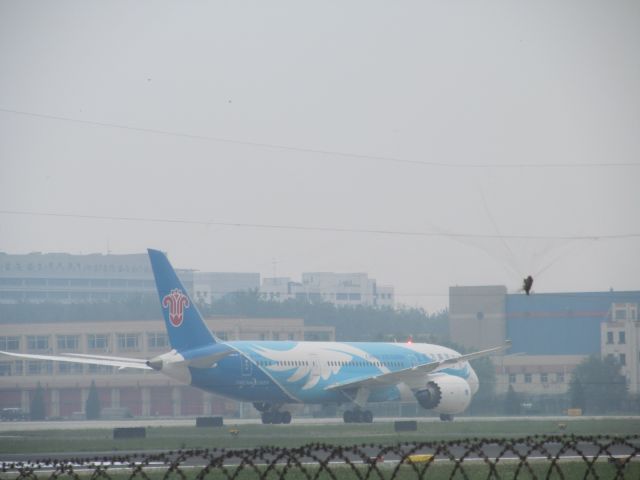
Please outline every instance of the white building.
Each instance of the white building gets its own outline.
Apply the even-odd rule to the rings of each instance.
[[[296,282],[287,277],[264,278],[260,290],[262,297],[269,300],[282,301],[293,299],[304,300],[314,302],[326,302],[341,306],[354,306],[358,305],[394,307],[394,287],[385,285],[377,285],[376,279],[370,279],[366,273],[342,273],[320,272],[302,273],[302,282]]]
[[[601,353],[603,358],[610,356],[614,357],[621,365],[621,371],[626,377],[630,393],[635,394],[640,393],[640,321],[638,317],[638,304],[630,303],[614,303],[611,307],[609,319],[601,324]]]
[[[194,297],[196,301],[210,304],[228,294],[238,292],[244,292],[254,290],[258,290],[260,286],[260,273],[215,272],[194,272],[193,277],[193,287]]]
[[[5,303],[31,302],[82,303],[117,301],[144,297],[155,298],[157,294],[150,263],[146,253],[134,254],[93,254],[45,253],[35,252],[22,255],[8,254],[0,251],[0,302]],[[189,270],[177,270],[178,275],[187,289],[191,291],[193,284],[193,272]]]

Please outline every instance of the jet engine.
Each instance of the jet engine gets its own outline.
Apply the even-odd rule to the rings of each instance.
[[[415,391],[415,397],[421,407],[443,414],[455,414],[463,412],[469,405],[471,401],[471,388],[467,381],[462,378],[451,375],[440,375],[428,381],[425,387]]]

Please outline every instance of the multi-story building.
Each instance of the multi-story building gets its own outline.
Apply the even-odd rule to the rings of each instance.
[[[210,304],[226,295],[231,293],[251,291],[257,291],[260,286],[260,273],[212,272],[194,272],[193,277],[193,285],[194,301]]]
[[[120,301],[135,298],[154,298],[156,294],[155,285],[147,253],[123,255],[119,254],[96,254],[80,255],[65,253],[35,253],[16,255],[0,252],[0,303],[40,302],[77,303]],[[209,304],[230,293],[245,291],[260,290],[262,298],[280,301],[288,299],[301,299],[309,301],[324,301],[339,305],[365,305],[394,307],[394,290],[392,286],[379,285],[365,273],[342,274],[330,273],[303,273],[301,282],[294,282],[287,278],[265,278],[260,286],[260,273],[206,272],[180,269],[176,272],[196,302]]]
[[[621,366],[622,372],[627,377],[629,392],[640,393],[640,320],[638,316],[638,303],[613,303],[607,321],[600,324],[601,330],[601,353],[603,357],[613,356]]]
[[[375,279],[370,279],[366,273],[345,273],[312,272],[303,274],[301,282],[296,282],[287,277],[264,278],[260,290],[262,297],[269,300],[282,301],[290,299],[295,299],[316,302],[326,302],[341,306],[353,306],[357,305],[394,307],[394,287],[386,285],[378,285]]]
[[[80,303],[118,301],[136,298],[155,297],[156,291],[150,264],[147,254],[132,254],[126,255],[98,254],[78,255],[66,253],[33,253],[22,255],[11,255],[0,251],[0,303],[39,302]],[[178,275],[187,289],[193,291],[193,272],[189,270],[177,270]]]
[[[134,370],[119,370],[112,367],[34,360],[19,360],[6,356],[0,356],[0,408],[19,407],[27,411],[34,391],[39,383],[44,389],[48,417],[69,417],[83,411],[91,382],[95,381],[104,408],[124,409],[136,416],[169,416],[221,414],[233,415],[239,410],[237,403],[180,384],[157,372]],[[0,350],[21,353],[51,354],[70,353],[121,356],[136,358],[151,358],[170,349],[163,320],[128,320],[124,321],[94,322],[4,323],[0,335]],[[241,318],[213,317],[205,320],[212,332],[222,340],[335,340],[335,329],[331,327],[308,327],[301,319],[281,318]]]
[[[590,355],[614,355],[621,362],[632,393],[639,393],[637,375],[639,358],[637,337],[637,305],[640,301],[640,291],[615,292],[537,293],[528,296],[522,293],[508,295],[504,286],[450,287],[450,331],[452,341],[469,349],[483,349],[502,344],[507,339],[512,340],[512,346],[505,356],[494,357],[497,376],[497,392],[504,393],[511,384],[516,391],[539,394],[566,393],[574,368]]]

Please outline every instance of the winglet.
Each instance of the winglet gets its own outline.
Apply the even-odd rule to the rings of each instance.
[[[199,347],[216,343],[215,339],[204,322],[197,308],[164,253],[158,250],[148,249],[148,253],[155,279],[157,289],[168,335],[172,348],[180,351]]]

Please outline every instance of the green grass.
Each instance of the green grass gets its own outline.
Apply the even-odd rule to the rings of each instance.
[[[558,422],[544,421],[449,422],[435,423],[419,423],[417,432],[395,433],[393,423],[308,425],[242,425],[238,427],[239,433],[236,437],[228,432],[232,422],[221,428],[171,427],[148,427],[146,439],[113,440],[111,429],[21,431],[6,432],[0,436],[0,453],[29,453],[94,452],[225,448],[239,449],[267,446],[295,447],[310,443],[319,442],[337,445],[374,444],[391,445],[399,442],[449,440],[464,438],[502,438],[557,434],[596,435],[628,435],[640,432],[640,419],[605,419],[601,420],[583,420],[566,422],[567,428],[562,432],[558,427]]]

